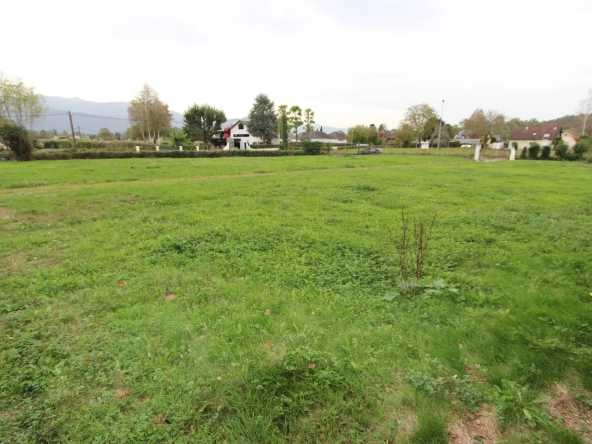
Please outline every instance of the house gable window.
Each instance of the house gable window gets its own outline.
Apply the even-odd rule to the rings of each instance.
[[[244,125],[243,123],[239,123],[238,128],[238,129],[242,130],[244,129]]]

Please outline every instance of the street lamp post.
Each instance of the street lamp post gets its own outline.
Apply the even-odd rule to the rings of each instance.
[[[440,143],[441,137],[442,121],[444,104],[445,100],[442,100],[442,105],[441,112],[439,129],[438,138],[437,154],[439,155]]]

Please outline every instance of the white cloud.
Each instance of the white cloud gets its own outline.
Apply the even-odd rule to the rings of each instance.
[[[277,104],[294,104],[315,109],[317,122],[338,127],[361,123],[385,123],[395,127],[407,106],[425,101],[436,108],[446,98],[445,118],[455,123],[479,107],[497,109],[511,116],[549,118],[571,113],[592,83],[592,58],[589,53],[588,24],[592,22],[592,5],[582,0],[565,0],[560,6],[548,0],[500,0],[493,2],[479,0],[357,1],[220,0],[215,2],[176,0],[162,3],[128,0],[89,3],[58,0],[51,2],[31,0],[6,4],[2,13],[9,17],[27,17],[26,27],[17,19],[3,21],[0,38],[4,43],[0,68],[6,74],[22,77],[41,93],[99,101],[128,101],[145,82],[155,87],[174,110],[181,111],[193,102],[207,102],[223,108],[229,116],[245,116],[256,94],[266,91]]]

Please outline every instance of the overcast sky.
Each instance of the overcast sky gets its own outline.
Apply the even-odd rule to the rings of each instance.
[[[409,105],[426,102],[438,110],[445,98],[444,120],[455,124],[479,107],[498,110],[510,117],[549,119],[572,113],[592,85],[592,1],[588,0],[389,0],[214,0],[169,0],[161,3],[136,0],[71,1],[23,0],[5,2],[0,37],[0,69],[5,75],[20,77],[42,94],[105,102],[130,100],[145,82],[154,87],[171,108],[182,113],[191,103],[208,103],[223,109],[229,118],[246,116],[256,94],[266,92],[276,103],[313,108],[317,123],[342,127],[360,123],[396,126]]]

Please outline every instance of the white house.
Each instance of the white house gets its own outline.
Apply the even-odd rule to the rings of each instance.
[[[261,139],[250,134],[248,127],[249,121],[246,119],[232,119],[222,124],[219,138],[212,139],[212,143],[217,147],[228,144],[231,149],[245,149],[256,143],[263,143]],[[271,143],[275,144],[279,143],[278,139],[274,139]]]
[[[570,149],[578,142],[578,138],[572,134],[568,132],[563,132],[561,135],[563,141],[568,145]]]

